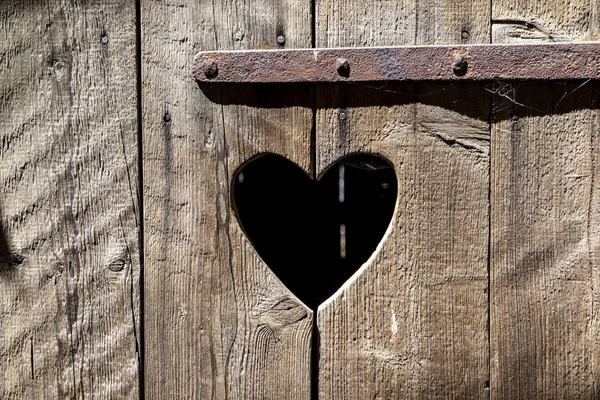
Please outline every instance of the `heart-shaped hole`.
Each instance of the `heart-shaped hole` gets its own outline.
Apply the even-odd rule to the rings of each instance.
[[[397,179],[391,163],[380,157],[368,154],[356,154],[345,157],[329,168],[318,181],[311,179],[297,166],[284,158],[271,154],[265,154],[254,159],[243,166],[234,175],[233,198],[238,219],[243,229],[260,256],[285,285],[308,306],[314,309],[342,286],[372,255],[388,227],[393,214],[397,196]]]

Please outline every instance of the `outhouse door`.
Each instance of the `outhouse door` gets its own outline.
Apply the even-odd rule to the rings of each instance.
[[[200,51],[458,44],[503,44],[594,40],[598,33],[598,5],[577,0],[568,4],[544,0],[375,1],[309,0],[180,2],[153,1],[141,3],[141,77],[144,239],[144,385],[147,398],[246,399],[429,399],[444,398],[543,399],[596,398],[600,395],[600,350],[599,273],[600,219],[598,86],[593,80],[524,82],[520,81],[303,84],[228,84],[196,83],[190,70],[194,55]],[[367,260],[343,281],[330,297],[312,308],[284,284],[260,254],[238,218],[234,189],[243,169],[267,153],[288,160],[315,180],[325,175],[351,154],[373,155],[390,163],[398,187],[389,221]],[[317,240],[302,241],[283,229],[274,234],[295,239],[268,242],[287,253],[294,275],[315,287],[336,270],[296,266],[295,259],[320,248]],[[292,232],[302,212],[299,207],[275,208]],[[313,219],[313,230],[302,232],[319,238],[319,219]],[[279,74],[272,65],[263,65],[270,74]]]
[[[599,399],[600,393],[600,143],[599,74],[600,2],[594,0],[109,0],[0,0],[0,399],[172,399],[373,400],[410,399]],[[271,62],[228,63],[231,55],[206,51],[248,50],[250,59],[265,49],[276,50]],[[315,65],[325,65],[325,78],[314,84]],[[478,81],[477,76],[499,70],[507,72]],[[348,48],[324,63],[333,48]],[[524,59],[536,68],[525,70]]]

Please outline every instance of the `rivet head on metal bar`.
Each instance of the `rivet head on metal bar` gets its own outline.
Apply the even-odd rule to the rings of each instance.
[[[348,60],[344,58],[338,58],[336,61],[336,68],[340,76],[349,77],[350,67]]]
[[[206,77],[206,78],[211,79],[215,78],[218,74],[218,66],[215,60],[202,60],[201,64],[200,62],[200,67]]]
[[[455,75],[460,76],[465,75],[467,71],[468,67],[468,63],[466,59],[463,55],[456,55],[453,59],[452,64],[452,68]]]

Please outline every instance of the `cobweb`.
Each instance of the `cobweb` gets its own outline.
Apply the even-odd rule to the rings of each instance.
[[[503,112],[508,108],[521,107],[543,114],[543,110],[517,100],[519,98],[517,94],[522,89],[530,89],[534,85],[557,85],[562,86],[563,90],[562,95],[556,104],[553,111],[556,112],[561,104],[567,101],[579,100],[579,96],[589,96],[589,93],[579,91],[588,84],[593,80],[589,79],[582,82],[574,88],[572,82],[568,81],[525,82],[513,81],[504,81],[498,80],[490,82],[482,83],[484,90],[491,94],[491,115]],[[416,92],[406,87],[406,90],[398,90],[399,85],[392,85],[386,82],[380,84],[362,83],[352,83],[353,85],[373,89],[394,95],[405,96],[412,96],[418,103],[422,98],[434,95],[441,95],[444,91],[455,90],[457,85],[465,84],[463,82],[453,83],[455,82],[440,83],[437,85],[432,85],[433,89],[429,91],[420,91]],[[596,100],[596,95],[591,100],[589,106],[594,107]]]

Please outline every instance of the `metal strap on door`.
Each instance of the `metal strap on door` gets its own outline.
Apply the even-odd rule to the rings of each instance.
[[[210,51],[197,53],[193,63],[193,73],[197,81],[223,83],[298,83],[343,82],[404,81],[456,81],[465,80],[478,81],[501,80],[553,80],[600,79],[600,43],[554,43],[549,44],[525,44],[450,46],[419,46],[278,50]]]

